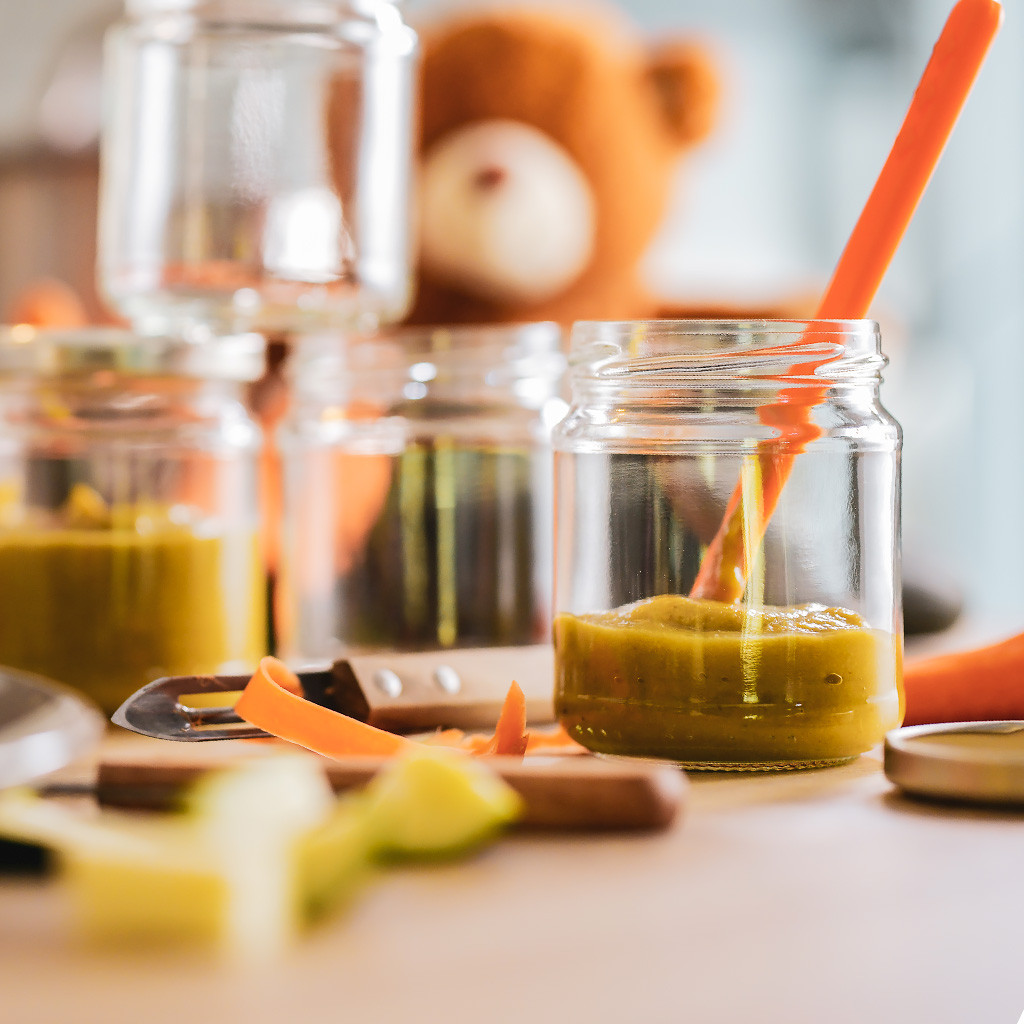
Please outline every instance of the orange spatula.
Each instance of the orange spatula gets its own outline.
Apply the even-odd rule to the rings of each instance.
[[[959,0],[951,13],[924,72],[902,126],[874,188],[844,250],[817,312],[817,319],[858,319],[864,317],[939,159],[1003,17],[1002,5],[994,0]],[[779,441],[766,444],[758,457],[761,464],[760,506],[755,517],[743,509],[744,498],[739,485],[733,493],[720,528],[706,551],[691,596],[734,602],[744,591],[750,553],[746,544],[759,544],[793,465],[794,458],[819,431],[810,420],[811,409],[823,398],[826,388],[804,387],[781,390],[777,401],[759,409],[759,419],[779,430]],[[819,362],[796,363],[788,373],[795,377],[813,373]],[[750,522],[758,524],[757,536],[751,538]]]

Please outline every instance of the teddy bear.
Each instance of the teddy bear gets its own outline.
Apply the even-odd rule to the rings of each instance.
[[[623,21],[601,7],[509,6],[464,10],[422,28],[419,255],[415,303],[407,319],[413,324],[635,318],[653,315],[659,306],[638,277],[641,260],[662,221],[679,158],[709,134],[715,118],[718,83],[711,56],[699,43],[673,38],[648,51]]]

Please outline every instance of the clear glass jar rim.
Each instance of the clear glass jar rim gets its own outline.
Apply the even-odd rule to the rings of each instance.
[[[245,382],[258,379],[264,371],[265,340],[258,334],[244,334],[223,336],[194,343],[178,336],[160,335],[147,336],[119,328],[77,328],[73,329],[39,328],[20,324],[0,329],[0,377],[22,376],[57,377],[109,371],[125,376],[164,376],[197,379],[215,379]]]
[[[566,366],[562,343],[563,329],[555,322],[531,323],[427,326],[401,326],[363,335],[328,333],[297,338],[290,372],[298,385],[309,384],[316,385],[341,376],[364,375],[420,379],[428,364],[438,373],[453,377],[482,379],[497,370],[514,375],[560,377]]]
[[[801,379],[811,382],[823,377],[876,378],[887,362],[880,348],[880,332],[876,320],[788,320],[715,320],[582,321],[573,326],[569,361],[574,382],[642,382],[652,386],[671,385],[687,380],[777,379],[781,373],[795,384]]]
[[[844,320],[836,319],[741,319],[734,320],[715,319],[677,320],[603,321],[579,321],[574,324],[571,335],[572,351],[577,351],[594,342],[608,343],[623,342],[634,347],[639,339],[650,341],[693,339],[718,338],[749,339],[754,337],[771,336],[784,345],[786,338],[794,342],[809,334],[850,338],[877,338],[880,332],[877,321],[869,319]]]

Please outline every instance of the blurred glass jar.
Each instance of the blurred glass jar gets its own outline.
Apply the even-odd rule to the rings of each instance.
[[[105,59],[106,105],[102,152],[99,269],[101,291],[116,310],[146,332],[193,328],[194,332],[287,331],[323,324],[372,325],[397,319],[408,305],[410,286],[410,177],[416,37],[389,0],[126,0],[126,17],[109,31]]]
[[[242,403],[244,382],[257,378],[263,365],[263,339],[251,334],[199,346],[164,337],[144,338],[115,330],[47,331],[20,326],[0,331],[0,632],[0,662],[75,685],[111,712],[135,689],[160,676],[250,669],[266,647],[266,584],[260,555],[256,470],[261,434]]]
[[[352,651],[518,645],[546,642],[550,634],[552,538],[551,427],[566,409],[559,390],[565,364],[558,325],[539,323],[507,327],[409,328],[364,339],[304,338],[293,355],[293,406],[278,435],[284,469],[284,526],[275,608],[279,649],[290,662],[322,661]]]
[[[883,358],[876,324],[866,321],[808,323],[667,321],[643,323],[582,323],[574,329],[571,360],[572,408],[556,430],[556,709],[569,733],[594,751],[670,760],[696,768],[740,769],[815,766],[846,760],[874,746],[900,719],[902,628],[899,583],[899,427],[878,401]],[[735,603],[688,596],[739,480],[746,514],[733,537],[751,551],[744,592]],[[809,442],[796,459],[759,545],[763,474],[792,454],[774,415],[780,400],[810,409]]]

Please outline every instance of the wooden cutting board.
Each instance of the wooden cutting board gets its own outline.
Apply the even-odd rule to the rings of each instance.
[[[487,763],[524,798],[525,810],[521,825],[531,828],[562,830],[650,830],[667,828],[681,812],[688,786],[684,773],[669,766],[600,759],[587,755],[516,758],[487,758]],[[183,787],[206,771],[230,766],[252,758],[296,753],[297,747],[277,741],[229,740],[198,744],[153,740],[136,736],[110,736],[100,750],[96,780],[96,794],[102,803],[125,807],[158,809],[169,806]],[[301,752],[321,762],[334,788],[339,791],[366,784],[387,762],[376,758],[354,758],[336,761]]]

